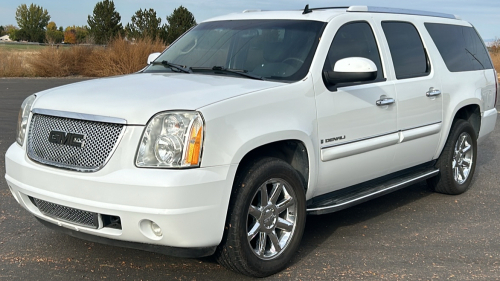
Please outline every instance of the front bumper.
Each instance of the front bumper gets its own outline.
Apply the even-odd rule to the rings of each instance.
[[[35,218],[42,224],[51,229],[74,237],[92,242],[114,246],[141,250],[163,254],[171,256],[187,258],[193,258],[209,256],[216,252],[216,246],[210,247],[186,248],[182,248],[140,243],[117,240],[93,235],[74,230],[57,225],[36,217]]]
[[[6,153],[6,179],[11,192],[20,205],[42,220],[67,229],[74,233],[81,233],[84,239],[90,240],[88,235],[103,238],[100,242],[109,242],[107,239],[177,248],[191,248],[193,253],[207,253],[206,249],[213,249],[221,242],[233,180],[237,165],[231,165],[179,170],[137,168],[132,164],[136,152],[126,148],[128,143],[137,143],[143,128],[127,128],[125,136],[111,160],[103,169],[95,173],[82,173],[58,169],[38,164],[28,159],[24,149],[17,144],[13,144]],[[121,218],[121,229],[101,227],[94,229],[73,224],[45,215],[33,204],[29,197],[36,198],[60,205],[95,213],[116,216]],[[156,236],[146,222],[154,222],[160,226],[163,234],[161,237]],[[144,245],[143,249],[148,250],[149,245]],[[180,256],[193,256],[193,254],[183,254]],[[169,251],[173,255],[180,255],[173,251]],[[206,248],[200,252],[195,249]]]

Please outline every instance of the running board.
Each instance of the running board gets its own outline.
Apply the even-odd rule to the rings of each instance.
[[[329,195],[322,195],[320,200],[312,198],[312,203],[308,204],[307,213],[317,215],[335,212],[370,200],[403,188],[435,176],[439,173],[439,169],[432,167],[420,167],[402,175],[396,177],[392,176],[387,176],[358,185],[334,192]]]

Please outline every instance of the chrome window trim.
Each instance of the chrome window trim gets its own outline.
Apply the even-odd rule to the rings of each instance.
[[[98,122],[105,123],[111,123],[118,124],[127,125],[127,120],[120,118],[88,114],[71,112],[62,111],[37,108],[31,110],[34,115],[35,114],[46,115],[81,120]]]

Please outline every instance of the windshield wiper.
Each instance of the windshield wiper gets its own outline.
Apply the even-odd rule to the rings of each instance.
[[[466,48],[465,49],[480,65],[484,68],[482,69],[486,68],[484,66],[478,58]]]
[[[152,65],[163,65],[166,67],[168,67],[173,70],[174,69],[178,70],[180,72],[187,73],[191,73],[191,71],[187,68],[184,66],[176,64],[171,63],[165,60],[164,60],[160,62],[153,62]]]
[[[215,66],[211,67],[190,67],[191,72],[208,72],[221,73],[225,73],[234,74],[253,79],[260,80],[264,80],[264,78],[260,76],[249,73],[248,74],[248,70],[232,69],[228,69],[221,66]]]

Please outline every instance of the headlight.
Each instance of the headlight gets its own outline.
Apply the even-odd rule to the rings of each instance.
[[[136,167],[160,167],[169,168],[198,167],[200,163],[203,140],[204,128],[203,120],[201,116],[198,112],[167,112],[158,114],[151,119],[144,130],[138,150],[136,160]]]
[[[24,100],[21,106],[18,117],[16,140],[17,143],[22,146],[25,138],[28,120],[31,109],[36,97],[35,95],[31,95]]]

